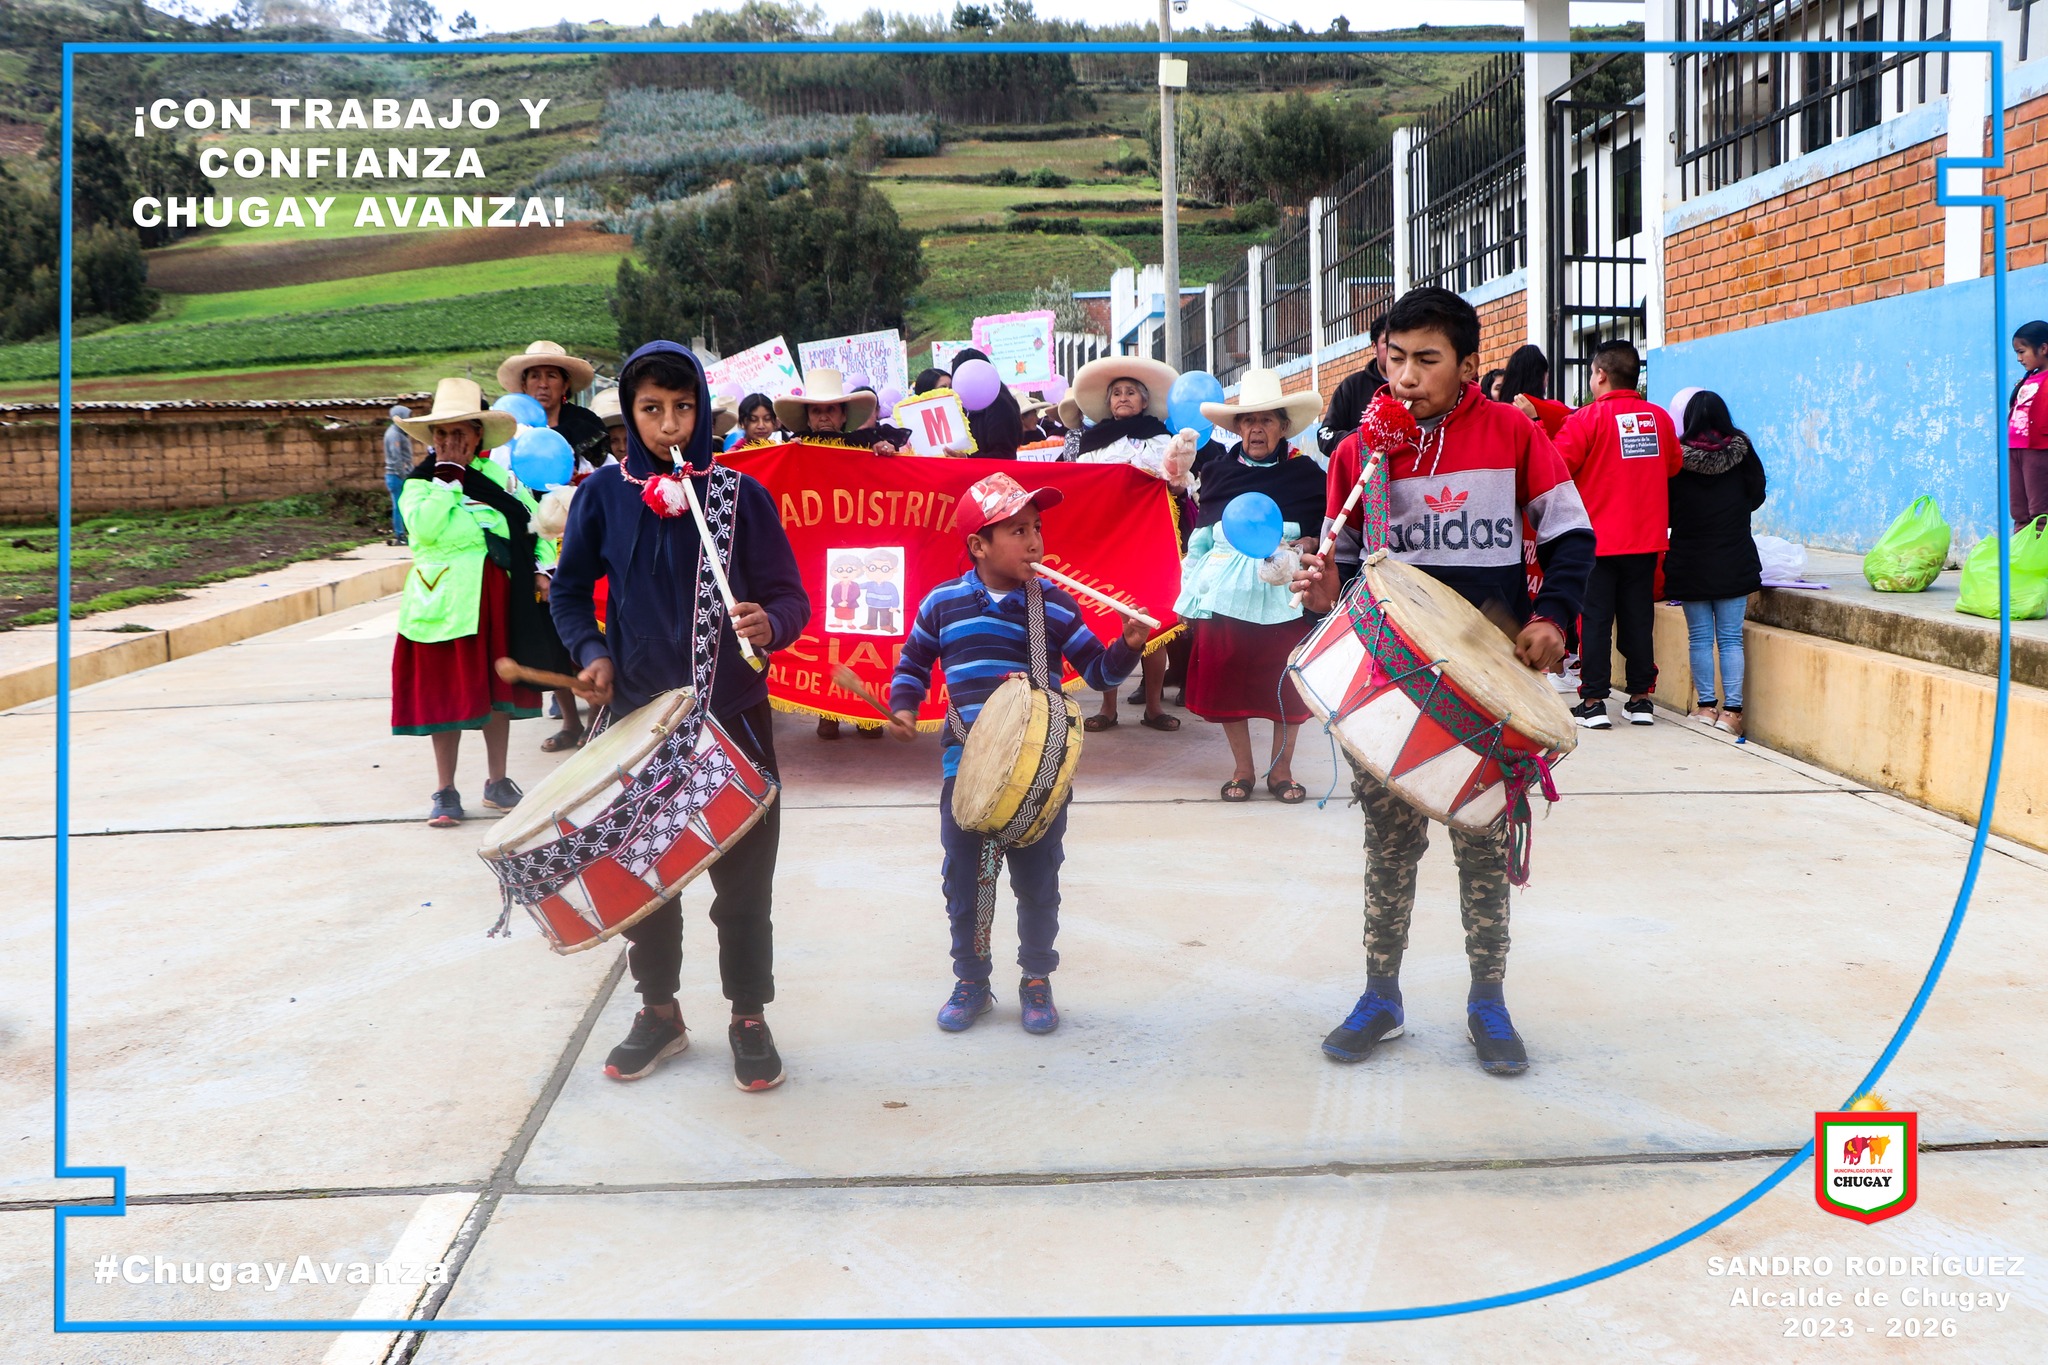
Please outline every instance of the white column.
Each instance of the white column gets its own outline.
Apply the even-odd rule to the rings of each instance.
[[[1323,221],[1326,206],[1324,199],[1319,196],[1311,198],[1308,205],[1308,278],[1311,292],[1310,345],[1311,371],[1310,389],[1319,391],[1320,356],[1325,337]]]
[[[1414,270],[1411,220],[1420,206],[1416,201],[1409,176],[1410,158],[1415,138],[1413,127],[1402,126],[1393,130],[1391,146],[1391,187],[1393,235],[1393,292],[1396,298],[1414,288]]]
[[[1527,341],[1547,347],[1550,274],[1549,178],[1547,172],[1547,96],[1569,79],[1569,53],[1531,53],[1524,57],[1527,232]],[[1524,0],[1525,41],[1567,41],[1570,37],[1568,0]]]
[[[1986,154],[1985,122],[1990,115],[1988,59],[1980,54],[1952,54],[1948,107],[1946,156],[1975,157]],[[1986,234],[1985,210],[1972,207],[1951,207],[1944,212],[1944,284],[1954,284],[1982,277]],[[1982,41],[1991,34],[1991,0],[1956,0],[1951,12],[1955,41]],[[1947,187],[1951,193],[1974,194],[1982,192],[1983,172],[1975,169],[1956,169],[1947,174]]]
[[[1253,246],[1247,250],[1247,347],[1249,368],[1265,368],[1263,349],[1263,317],[1264,287],[1263,269],[1265,254],[1264,246]]]
[[[1646,317],[1646,350],[1662,346],[1664,341],[1665,296],[1664,285],[1665,266],[1664,233],[1665,214],[1682,202],[1682,188],[1676,163],[1677,70],[1669,54],[1645,54],[1645,108],[1642,132],[1643,208],[1643,254],[1647,260]],[[1646,5],[1646,42],[1672,41],[1675,37],[1675,8],[1666,2]]]
[[[1203,314],[1204,342],[1203,347],[1204,367],[1207,372],[1213,374],[1216,368],[1215,339],[1215,311],[1216,289],[1214,283],[1204,286],[1203,297]]]

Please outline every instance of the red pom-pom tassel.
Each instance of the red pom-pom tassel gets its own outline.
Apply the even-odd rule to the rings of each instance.
[[[1419,451],[1421,435],[1420,427],[1407,407],[1388,392],[1381,391],[1367,408],[1361,419],[1360,430],[1366,447],[1389,457]]]

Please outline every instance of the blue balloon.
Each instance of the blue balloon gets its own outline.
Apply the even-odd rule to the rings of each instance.
[[[546,410],[538,400],[524,393],[506,393],[490,404],[493,410],[511,413],[519,425],[527,427],[545,428],[549,425]]]
[[[1282,539],[1283,519],[1277,504],[1269,495],[1249,491],[1234,498],[1225,506],[1221,520],[1224,535],[1233,548],[1253,559],[1264,560],[1277,549]]]
[[[1200,413],[1200,405],[1205,402],[1221,403],[1225,396],[1223,385],[1214,376],[1206,372],[1194,371],[1178,376],[1168,393],[1168,424],[1176,432],[1188,427],[1196,433],[1198,444],[1208,441],[1214,432],[1214,425]]]
[[[533,490],[545,490],[570,483],[575,467],[574,453],[567,439],[558,432],[544,426],[520,426],[511,442],[510,465],[513,473],[522,485]]]

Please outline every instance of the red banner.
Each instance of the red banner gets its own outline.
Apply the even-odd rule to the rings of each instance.
[[[731,453],[727,462],[763,483],[775,499],[813,605],[812,621],[800,641],[770,659],[770,698],[780,707],[853,721],[879,721],[874,709],[833,682],[833,668],[843,663],[886,700],[894,668],[924,595],[970,569],[964,538],[951,526],[955,502],[973,482],[992,472],[1006,472],[1025,488],[1058,487],[1066,498],[1043,515],[1046,565],[1141,609],[1161,623],[1154,647],[1179,628],[1171,609],[1180,592],[1180,555],[1173,503],[1164,482],[1125,466],[874,455],[865,451],[793,442]],[[1122,632],[1122,616],[1084,597],[1079,603],[1091,628],[1105,641]],[[943,720],[947,696],[935,677],[935,689],[920,710],[920,722],[933,729]]]

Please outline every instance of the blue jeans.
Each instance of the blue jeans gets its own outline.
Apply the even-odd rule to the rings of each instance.
[[[1743,708],[1744,655],[1742,634],[1747,597],[1738,597],[1704,601],[1688,601],[1681,603],[1688,629],[1690,664],[1698,700],[1702,706],[1721,705],[1733,711]],[[1718,644],[1722,693],[1718,703],[1715,694],[1715,652]]]
[[[391,499],[391,518],[394,537],[403,540],[407,534],[399,508],[399,498],[406,481],[406,476],[386,474],[385,483]]]
[[[1017,902],[1018,963],[1026,976],[1044,976],[1057,968],[1059,956],[1053,945],[1057,933],[1060,902],[1059,876],[1068,811],[1064,805],[1043,837],[1029,846],[1009,849],[1006,856],[1010,885]],[[993,964],[977,925],[976,898],[981,851],[987,836],[958,827],[951,812],[954,778],[946,778],[940,794],[943,893],[950,922],[954,973],[957,979],[985,983],[991,976]]]

